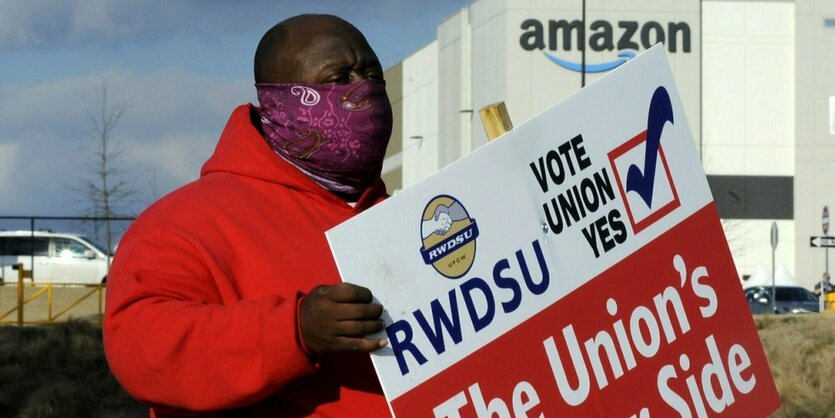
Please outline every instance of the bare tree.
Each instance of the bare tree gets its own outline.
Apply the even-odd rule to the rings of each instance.
[[[103,242],[107,247],[109,264],[114,242],[114,229],[111,218],[123,215],[137,192],[134,186],[128,180],[129,170],[121,159],[126,149],[123,143],[114,139],[113,134],[114,129],[129,108],[126,103],[108,103],[108,81],[103,79],[100,94],[100,107],[94,112],[87,112],[89,127],[88,133],[93,152],[86,160],[84,166],[85,175],[80,188],[87,203],[87,215],[97,218],[93,223],[95,238],[98,242]]]

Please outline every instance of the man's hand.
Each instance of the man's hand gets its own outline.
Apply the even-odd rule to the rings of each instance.
[[[317,286],[301,300],[299,312],[300,333],[305,345],[312,354],[320,354],[328,352],[345,350],[369,352],[385,347],[387,340],[365,338],[366,335],[375,333],[384,329],[385,324],[380,318],[383,310],[382,305],[372,303],[372,294],[367,288],[347,283],[332,286]]]

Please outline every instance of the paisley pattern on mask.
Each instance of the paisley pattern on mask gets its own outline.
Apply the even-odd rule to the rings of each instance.
[[[338,104],[344,109],[350,111],[358,111],[363,110],[370,106],[372,102],[371,99],[371,92],[369,90],[369,83],[356,83],[351,86],[356,86],[339,95]]]
[[[326,141],[326,139],[323,133],[317,130],[309,128],[302,128],[298,131],[307,131],[307,133],[297,138],[289,139],[278,145],[290,156],[301,159],[307,159],[321,147]]]
[[[291,93],[295,95],[300,96],[301,103],[308,106],[312,106],[318,103],[320,99],[319,93],[315,90],[309,87],[296,85],[290,88]]]
[[[275,152],[308,174],[328,189],[345,193],[360,193],[380,175],[383,160],[392,129],[392,116],[391,107],[383,84],[366,80],[352,84],[314,85],[308,84],[256,84],[261,110],[262,129],[267,141]]]

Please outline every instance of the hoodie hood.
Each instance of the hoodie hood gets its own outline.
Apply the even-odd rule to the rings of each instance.
[[[259,110],[252,104],[244,104],[234,110],[222,133],[214,152],[201,169],[201,177],[219,173],[228,173],[252,178],[279,185],[302,192],[318,195],[325,199],[347,205],[342,199],[317,184],[306,175],[274,153],[256,126],[259,120]],[[379,177],[362,195],[357,202],[356,209],[361,210],[378,202],[386,196],[385,186]]]

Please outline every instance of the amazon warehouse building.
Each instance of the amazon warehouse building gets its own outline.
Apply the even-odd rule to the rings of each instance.
[[[479,108],[504,100],[513,123],[519,124],[603,76],[613,68],[659,42],[663,42],[687,116],[741,279],[772,277],[771,229],[775,221],[779,231],[775,256],[778,280],[786,274],[810,289],[827,267],[828,250],[810,247],[810,237],[823,235],[823,207],[835,205],[835,0],[475,0],[437,26],[437,39],[385,71],[395,115],[395,126],[384,167],[384,178],[390,191],[405,189],[488,142],[479,115]]]

